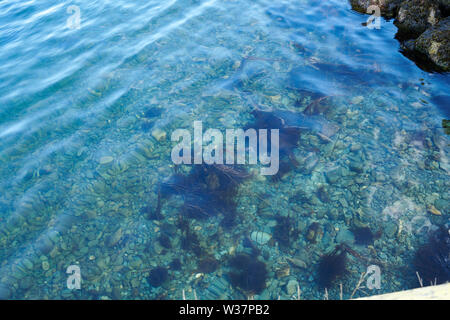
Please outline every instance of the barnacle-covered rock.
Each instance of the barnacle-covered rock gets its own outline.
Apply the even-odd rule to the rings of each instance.
[[[428,29],[423,33],[420,36],[415,42],[415,49],[424,54],[437,65],[446,71],[450,70],[450,17],[448,17]]]
[[[398,28],[398,37],[403,38],[415,38],[425,31],[429,27],[435,25],[441,17],[438,2],[429,0],[412,0],[410,1],[404,1],[401,5],[394,23]]]

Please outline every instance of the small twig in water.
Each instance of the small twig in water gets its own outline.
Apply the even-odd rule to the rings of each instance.
[[[352,299],[355,293],[359,290],[360,290],[361,286],[362,283],[366,275],[366,274],[364,271],[361,275],[359,280],[357,284],[350,297],[350,299]]]
[[[423,281],[418,272],[416,270],[416,274],[421,288],[422,286],[423,288]]]

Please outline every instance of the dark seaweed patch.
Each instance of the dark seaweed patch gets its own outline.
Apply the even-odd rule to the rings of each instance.
[[[297,240],[299,234],[297,228],[295,228],[295,222],[292,218],[288,217],[283,217],[277,216],[276,218],[277,224],[274,229],[273,238],[277,240],[281,248],[289,248],[292,242]]]
[[[142,131],[147,132],[148,132],[153,128],[154,122],[146,120],[144,120],[141,125],[141,127]]]
[[[172,248],[172,244],[170,238],[167,236],[163,234],[158,237],[158,241],[162,247],[163,247],[167,249],[171,249]]]
[[[450,231],[443,227],[432,233],[428,243],[418,249],[415,255],[414,261],[414,265],[421,278],[423,279],[423,284],[427,286],[434,283],[441,284],[450,281],[450,236],[449,232]]]
[[[204,273],[210,273],[215,272],[219,265],[219,263],[215,258],[211,257],[207,257],[203,259],[198,263],[198,271]]]
[[[267,273],[266,266],[264,263],[249,255],[245,254],[239,254],[230,259],[230,265],[233,271],[229,273],[230,282],[235,286],[239,288],[245,292],[249,294],[257,294],[261,292],[266,286]]]
[[[184,250],[193,252],[197,257],[204,256],[205,252],[200,243],[200,241],[196,233],[191,230],[190,226],[188,221],[181,216],[180,217],[177,224],[179,229],[181,233],[181,248]]]
[[[149,205],[142,207],[140,211],[141,213],[146,215],[147,219],[152,220],[161,220],[164,218],[161,212],[162,205],[161,200],[161,192],[158,192],[156,207],[154,209],[153,207]]]
[[[173,259],[169,266],[173,270],[181,270],[182,267],[180,259],[176,258],[174,259]]]
[[[322,227],[319,223],[315,222],[313,222],[308,228],[307,232],[306,237],[311,243],[315,243],[321,240],[323,236],[324,232]]]
[[[160,108],[152,107],[148,109],[144,112],[144,117],[146,118],[150,118],[159,117],[162,113],[162,109]]]
[[[271,150],[271,133],[270,129],[279,129],[279,153],[280,161],[278,173],[272,177],[272,180],[278,181],[286,174],[293,169],[298,166],[298,164],[294,156],[293,151],[298,145],[302,129],[294,127],[287,126],[284,119],[272,112],[256,109],[251,112],[255,119],[253,123],[246,127],[249,128],[253,128],[257,130],[262,129],[268,129],[268,154]]]
[[[167,280],[168,276],[168,272],[166,268],[162,267],[156,267],[150,271],[150,273],[147,279],[150,285],[154,287],[158,287],[160,286]]]
[[[178,174],[174,175],[169,179],[161,184],[161,193],[165,198],[175,194],[181,195],[184,199],[184,204],[181,210],[183,215],[190,218],[202,219],[221,214],[224,216],[222,225],[226,227],[233,226],[237,215],[235,198],[239,184],[250,176],[245,170],[238,166],[230,165],[222,165],[218,164],[210,165],[195,165],[189,175],[185,176]]]
[[[361,245],[368,245],[372,244],[375,238],[375,235],[374,235],[369,227],[358,227],[351,229],[351,230],[355,237],[355,243]]]
[[[346,250],[338,246],[334,251],[321,257],[319,262],[318,273],[318,281],[319,285],[323,288],[329,288],[335,281],[337,279],[343,276],[347,273],[347,259]]]

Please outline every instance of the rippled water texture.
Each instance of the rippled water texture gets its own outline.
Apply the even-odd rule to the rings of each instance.
[[[426,241],[429,232],[449,222],[448,139],[441,122],[449,117],[449,75],[424,72],[400,53],[393,24],[382,20],[380,30],[363,27],[368,17],[351,11],[348,1],[266,1],[262,0],[72,1],[0,1],[0,297],[23,299],[179,299],[183,297],[205,299],[279,299],[297,298],[297,284],[304,299],[323,299],[325,285],[331,298],[339,298],[339,282],[343,285],[344,298],[350,297],[362,273],[373,263],[381,268],[381,289],[356,290],[355,297],[410,288],[418,286],[413,260],[416,250]],[[261,176],[253,165],[231,174],[233,181],[218,168],[211,169],[174,166],[171,160],[171,133],[178,128],[192,129],[193,120],[202,120],[204,128],[245,128],[256,121],[254,109],[273,111],[290,124],[300,126],[300,120],[309,126],[297,136],[287,135],[293,142],[284,155],[283,171],[274,179]],[[348,272],[328,284],[331,270],[323,267],[323,256],[332,252],[338,244],[344,244]],[[67,288],[67,268],[73,264],[80,268],[81,290]],[[80,28],[76,28],[76,7],[80,13]],[[173,192],[184,187],[192,191]]]

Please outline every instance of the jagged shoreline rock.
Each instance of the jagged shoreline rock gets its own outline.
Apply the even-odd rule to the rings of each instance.
[[[410,38],[416,38],[422,34],[428,28],[435,25],[441,18],[441,14],[438,3],[432,0],[414,0],[410,1],[403,1],[401,4],[394,23],[398,29],[397,37],[401,39]]]
[[[450,12],[450,0],[349,0],[353,10],[363,13],[367,13],[367,9],[372,5],[379,6],[382,17],[389,19],[395,18],[394,24],[397,26],[398,30],[396,37],[400,42],[405,56],[415,61],[420,67],[430,69],[433,71],[450,71],[450,25],[448,16]],[[424,64],[423,59],[429,60]],[[429,68],[431,63],[435,67]]]
[[[420,52],[424,54],[437,65],[447,71],[450,71],[450,17],[447,17],[438,23],[421,34],[415,42],[415,49]]]

